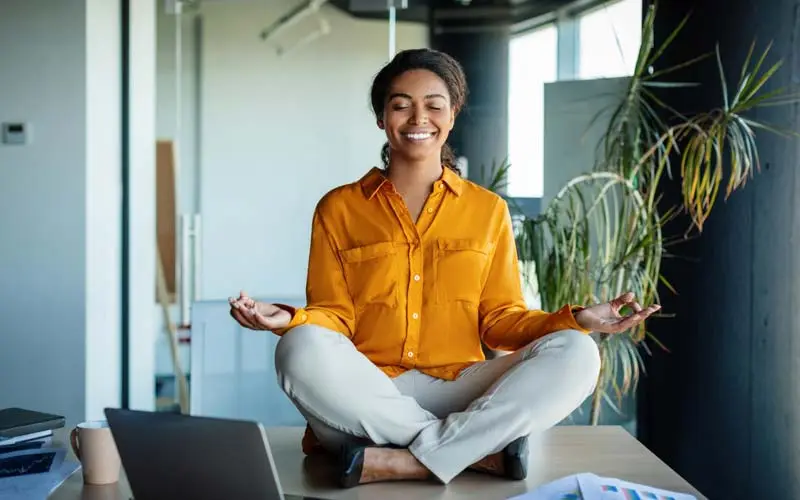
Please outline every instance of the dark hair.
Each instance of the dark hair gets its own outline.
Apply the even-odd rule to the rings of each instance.
[[[465,74],[460,63],[451,56],[445,53],[430,49],[424,48],[401,51],[385,66],[378,73],[374,78],[371,90],[371,103],[374,114],[378,119],[382,119],[388,93],[393,80],[407,71],[421,69],[431,71],[444,81],[448,89],[451,105],[456,114],[464,108],[468,92]],[[441,155],[443,164],[460,175],[460,171],[456,164],[456,157],[451,147],[445,143],[442,148]],[[381,157],[384,167],[388,167],[390,150],[388,141],[382,148]]]

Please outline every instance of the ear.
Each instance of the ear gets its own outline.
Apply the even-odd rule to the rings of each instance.
[[[383,130],[385,128],[384,125],[384,121],[379,119],[377,122],[377,125],[379,129]]]

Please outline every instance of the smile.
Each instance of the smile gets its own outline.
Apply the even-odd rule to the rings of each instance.
[[[436,135],[432,132],[420,132],[416,133],[406,133],[402,135],[409,140],[414,141],[423,141],[428,139]]]

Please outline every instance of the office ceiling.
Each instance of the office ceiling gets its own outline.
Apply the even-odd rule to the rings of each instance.
[[[575,3],[575,0],[406,0],[407,7],[396,11],[398,20],[428,23],[433,20],[434,28],[443,28],[452,27],[467,28],[472,27],[477,29],[520,24],[530,19],[539,17]],[[379,19],[387,19],[387,0],[329,0],[333,5],[357,17]],[[580,3],[590,3],[584,0]]]

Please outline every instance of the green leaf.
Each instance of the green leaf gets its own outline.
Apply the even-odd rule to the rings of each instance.
[[[665,39],[661,46],[660,46],[647,62],[648,66],[653,64],[664,52],[675,39],[683,28],[684,28],[690,16],[688,13],[671,32]],[[654,25],[655,13],[655,8],[648,11],[648,16],[645,20],[645,25],[648,29],[648,34],[652,33],[652,26]]]
[[[720,77],[721,85],[723,95],[724,109],[727,110],[729,109],[729,105],[727,84],[725,80],[725,76],[718,43],[715,48],[716,59],[719,73]]]
[[[635,69],[625,93],[614,106],[590,118],[587,129],[608,120],[596,148],[594,165],[585,165],[587,172],[569,180],[535,218],[524,218],[516,238],[520,260],[531,264],[523,274],[527,287],[537,293],[543,309],[553,311],[568,303],[585,304],[604,302],[624,291],[633,290],[642,304],[661,303],[660,293],[679,293],[662,271],[663,259],[685,259],[676,245],[698,237],[723,191],[726,197],[743,186],[761,166],[755,131],[774,133],[788,138],[798,135],[741,113],[763,106],[797,105],[800,97],[783,89],[767,90],[781,62],[766,66],[767,49],[753,62],[756,47],[754,42],[741,69],[737,87],[728,84],[719,46],[713,51],[722,89],[722,106],[717,109],[701,109],[691,113],[680,112],[664,100],[667,92],[657,96],[654,90],[686,87],[693,84],[657,80],[660,76],[695,63],[710,55],[701,55],[686,62],[647,75],[649,69],[682,29],[685,19],[659,47],[654,47],[655,6],[649,8],[643,23],[642,40]],[[607,402],[613,411],[620,411],[619,402],[636,387],[645,370],[641,352],[650,353],[650,345],[669,351],[647,328],[651,321],[667,321],[676,313],[662,313],[620,335],[595,335],[601,352],[601,374],[592,400],[590,421],[596,424]],[[681,204],[664,206],[662,179],[674,177],[682,192]],[[686,232],[665,232],[684,213],[692,219]]]
[[[655,72],[648,76],[648,80],[657,78],[674,72],[680,69],[685,68],[698,63],[707,58],[713,55],[713,52],[709,52],[698,56],[697,56],[686,61],[666,68]]]
[[[646,87],[657,88],[683,88],[696,87],[700,86],[700,83],[694,82],[669,82],[647,81],[642,82],[642,86]]]

